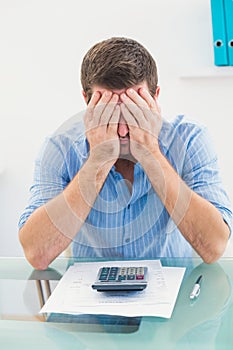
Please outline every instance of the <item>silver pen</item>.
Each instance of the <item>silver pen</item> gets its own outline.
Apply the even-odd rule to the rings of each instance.
[[[201,288],[201,284],[202,276],[201,274],[196,281],[192,290],[190,294],[190,299],[193,300],[193,299],[198,297],[200,293]]]

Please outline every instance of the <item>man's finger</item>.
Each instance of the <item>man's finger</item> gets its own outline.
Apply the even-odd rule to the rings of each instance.
[[[129,128],[129,129],[133,127],[137,127],[139,126],[138,123],[134,117],[130,112],[129,110],[123,102],[120,106],[121,111],[124,118]]]
[[[137,106],[143,110],[146,108],[149,108],[147,101],[141,96],[140,97],[139,93],[132,88],[130,88],[126,90],[126,96],[128,96],[128,98],[134,102]]]
[[[151,110],[151,111],[156,113],[160,113],[160,110],[156,99],[152,97],[150,93],[147,89],[143,88],[142,87],[139,91],[140,96],[145,100],[148,106]]]
[[[146,128],[147,117],[145,113],[145,110],[149,110],[147,105],[147,107],[138,106],[134,101],[132,101],[126,94],[122,93],[121,97],[124,102],[125,107],[126,106],[129,112],[133,117],[136,121],[137,125],[141,128]],[[136,91],[135,94],[137,94]],[[144,102],[146,105],[145,101]]]
[[[117,94],[113,94],[110,101],[109,102],[106,106],[100,118],[100,124],[103,125],[108,125],[111,117],[113,113],[115,110],[116,105],[119,99],[119,96]]]
[[[112,96],[112,92],[108,90],[105,90],[100,99],[96,105],[94,109],[93,118],[93,122],[95,126],[98,126],[100,123],[100,121],[102,114],[104,111]]]
[[[101,97],[101,96],[100,92],[97,91],[92,94],[92,95],[89,103],[88,103],[84,118],[84,121],[86,125],[87,127],[93,119],[94,111],[95,107],[100,99]]]
[[[118,105],[116,105],[111,117],[109,121],[108,128],[109,131],[114,133],[117,134],[117,131],[120,118],[120,106]]]
[[[95,91],[92,95],[90,100],[87,106],[87,109],[93,109],[96,105],[100,99],[101,97],[101,93],[99,91]]]

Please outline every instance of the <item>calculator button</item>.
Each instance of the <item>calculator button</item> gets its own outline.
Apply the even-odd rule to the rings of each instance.
[[[144,279],[144,275],[136,275],[136,279],[139,280],[143,280]]]
[[[115,281],[116,277],[115,275],[111,275],[108,277],[108,281]]]
[[[110,274],[117,274],[118,268],[114,267],[110,269]]]
[[[107,280],[107,275],[100,275],[99,280],[103,281]]]
[[[103,274],[108,274],[110,270],[110,268],[102,268],[101,272],[101,276]]]
[[[127,276],[127,280],[135,280],[135,275],[133,274],[131,274]]]
[[[144,267],[139,267],[136,269],[136,273],[140,275],[143,275],[144,273]]]
[[[118,277],[118,281],[126,280],[126,275],[119,275]]]
[[[101,269],[101,274],[103,272],[108,273],[110,269],[109,267],[105,267]]]
[[[126,268],[125,267],[121,267],[119,273],[119,275],[126,275]]]

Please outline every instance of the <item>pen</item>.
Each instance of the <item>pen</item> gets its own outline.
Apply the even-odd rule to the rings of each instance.
[[[190,299],[193,300],[193,299],[198,297],[200,293],[200,289],[201,285],[202,275],[200,275],[196,281],[193,288],[191,293],[190,295]]]

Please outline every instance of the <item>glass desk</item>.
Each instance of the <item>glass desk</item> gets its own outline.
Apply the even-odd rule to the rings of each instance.
[[[135,350],[157,349],[168,350],[177,349],[181,350],[196,349],[200,350],[204,349],[215,350],[233,349],[233,305],[232,292],[233,270],[233,259],[227,258],[222,259],[217,263],[210,265],[204,264],[199,258],[189,259],[161,259],[163,266],[186,266],[186,271],[171,319],[166,319],[155,317],[143,317],[133,318],[110,316],[84,315],[76,316],[56,314],[46,315],[39,314],[39,310],[55,287],[68,266],[73,263],[74,259],[60,258],[56,259],[46,271],[35,271],[24,258],[0,258],[0,349],[4,350],[19,349],[29,350],[44,349],[87,349],[120,349]],[[196,279],[200,274],[204,276],[200,296],[196,301],[190,303],[189,294]]]

